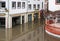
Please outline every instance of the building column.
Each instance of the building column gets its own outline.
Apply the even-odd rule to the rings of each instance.
[[[5,21],[5,28],[12,28],[12,17],[7,15],[6,14]]]
[[[39,16],[38,14],[40,20],[40,10],[39,12]]]
[[[32,21],[34,21],[34,13],[32,13]]]
[[[28,16],[29,15],[25,14],[24,19],[24,23],[27,23],[28,21]]]
[[[19,21],[20,23],[18,24],[21,24],[21,17],[20,15]]]
[[[20,24],[22,24],[22,17],[21,15]]]
[[[8,17],[6,15],[5,20],[5,28],[8,28]]]
[[[13,17],[9,16],[9,28],[12,28],[12,18]]]

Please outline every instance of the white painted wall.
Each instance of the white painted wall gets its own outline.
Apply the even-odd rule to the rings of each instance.
[[[5,8],[7,8],[8,10],[8,5],[7,7],[8,4],[8,0],[0,0],[0,2],[6,2],[6,7],[4,8],[1,8],[0,10],[0,14],[3,13],[7,13],[5,12]]]
[[[28,12],[34,11],[34,9],[33,9],[33,4],[36,4],[36,8],[37,8],[37,4],[40,4],[40,10],[42,9],[41,3],[43,2],[41,0],[40,1],[37,1],[37,0],[9,0],[9,1],[8,0],[2,0],[2,1],[6,1],[6,8],[7,8],[7,11],[9,7],[9,14],[20,14],[20,13],[24,13],[28,11]],[[16,9],[12,9],[12,1],[16,1],[16,2],[19,2],[20,1],[20,2],[25,2],[25,9],[23,9],[21,8],[21,9],[18,9],[16,5]],[[27,2],[28,2],[28,4],[32,4],[32,9],[30,10],[27,9],[29,7],[27,6]],[[8,14],[8,11],[7,14]],[[8,3],[10,3],[8,4]],[[16,4],[18,4],[16,3]],[[8,6],[10,6],[8,7]],[[30,1],[30,2],[29,1]]]
[[[10,10],[10,14],[18,14],[23,13],[27,11],[27,7],[26,3],[27,5],[27,1],[25,0],[26,1],[22,0],[23,1],[19,0],[10,0],[10,6],[9,4]],[[16,9],[12,9],[12,4],[11,6],[12,2],[13,1],[20,2],[18,1],[23,2],[25,2],[25,6],[26,8],[22,9],[23,8],[19,9],[16,5]],[[16,4],[17,4],[17,3],[16,2]]]
[[[42,0],[38,1],[39,0],[28,0],[28,4],[32,4],[32,9],[27,11],[29,12],[34,11],[33,6],[33,4],[36,4],[36,8],[37,10],[37,5],[40,4],[40,9],[39,10],[43,9],[42,8],[42,4],[41,6]]]
[[[55,11],[60,10],[60,5],[57,5],[55,4],[55,0],[48,0],[49,4],[49,10],[51,11]]]

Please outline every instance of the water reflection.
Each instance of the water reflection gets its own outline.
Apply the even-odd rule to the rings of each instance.
[[[0,26],[0,41],[60,41],[60,39],[54,37],[49,35],[44,32],[44,25],[42,21],[38,20],[37,22],[30,22],[25,24],[19,25],[14,26],[12,29],[8,29],[2,28]],[[45,38],[44,39],[44,37],[45,37]]]
[[[12,29],[10,29],[0,28],[0,41],[38,41],[36,40],[41,41],[39,39],[41,34],[40,29],[41,31],[40,22],[41,21],[36,21],[38,22],[30,22],[25,24],[19,25],[14,26]]]

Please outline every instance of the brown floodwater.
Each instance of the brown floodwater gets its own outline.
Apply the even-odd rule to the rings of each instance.
[[[42,21],[38,20],[37,22],[30,22],[25,24],[19,25],[17,25],[11,28],[12,29],[7,29],[3,27],[0,27],[0,41],[60,41],[60,39],[49,35],[44,32],[44,23],[43,25]]]

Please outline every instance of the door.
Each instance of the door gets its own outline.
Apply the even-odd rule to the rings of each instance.
[[[32,22],[32,14],[31,14],[29,15],[28,16],[28,22]]]
[[[22,16],[22,25],[24,22],[24,16]]]
[[[38,20],[38,13],[35,13],[34,16],[34,21]]]

